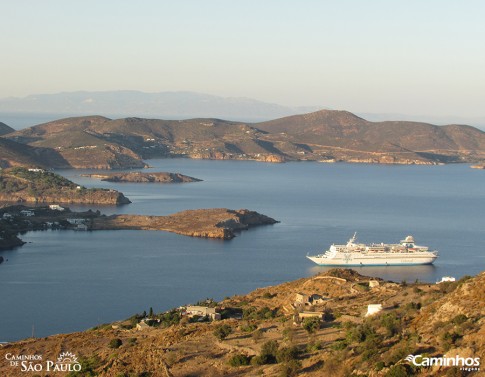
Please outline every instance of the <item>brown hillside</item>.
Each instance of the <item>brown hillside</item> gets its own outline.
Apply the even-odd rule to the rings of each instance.
[[[0,168],[4,168],[16,166],[38,167],[36,166],[55,168],[69,168],[70,164],[58,153],[54,150],[47,148],[34,147],[9,140],[8,139],[0,138]]]
[[[29,339],[0,347],[0,374],[15,377],[26,373],[4,361],[5,354],[22,355],[42,355],[43,360],[56,360],[60,353],[68,351],[76,355],[82,366],[84,375],[113,376],[131,375],[170,376],[268,376],[295,375],[307,377],[333,376],[342,377],[351,375],[380,377],[391,376],[482,376],[482,372],[473,371],[464,373],[454,366],[416,368],[404,359],[409,355],[427,355],[440,358],[443,354],[485,358],[483,304],[483,288],[485,272],[473,278],[464,278],[454,283],[432,284],[400,284],[367,277],[347,269],[333,269],[325,273],[275,286],[258,289],[246,295],[228,298],[217,304],[223,313],[242,313],[242,319],[230,318],[212,322],[200,322],[183,318],[175,311],[153,315],[146,324],[142,323],[143,316],[133,316],[128,320],[101,326],[85,332],[56,335],[40,339]],[[295,312],[304,313],[319,313],[325,317],[319,326],[311,328],[293,322]],[[370,317],[364,317],[368,304],[382,304],[383,311]],[[313,294],[322,296],[319,302],[311,304],[300,304],[295,300]],[[222,325],[231,329],[223,339],[216,337]],[[373,288],[369,287],[369,281],[373,281]]]
[[[304,134],[323,135],[328,135],[334,137],[344,137],[358,132],[364,126],[368,124],[367,121],[347,111],[326,110],[300,115],[291,116],[255,124],[258,129],[273,133],[279,133],[283,132],[298,135]]]
[[[256,124],[257,128],[273,133],[278,132],[284,132],[292,135],[295,139],[309,141],[316,136],[313,140],[319,142],[325,140],[332,145],[348,146],[350,144],[357,144],[366,149],[379,150],[381,146],[392,145],[418,152],[422,151],[441,150],[466,151],[470,150],[485,151],[485,133],[473,127],[460,125],[438,126],[426,123],[398,121],[370,122],[344,111],[323,110],[315,113],[293,116]]]
[[[377,163],[420,164],[430,164],[446,162],[477,162],[485,160],[485,133],[472,127],[459,125],[441,126],[416,122],[369,122],[346,111],[324,110],[312,113],[292,116],[255,124],[249,124],[213,119],[166,120],[131,118],[113,120],[98,116],[69,118],[43,124],[9,134],[8,139],[34,146],[54,149],[72,166],[78,168],[137,168],[145,166],[143,159],[166,157],[182,157],[210,159],[235,159],[280,162],[288,160],[341,161]]]
[[[7,202],[63,203],[106,204],[124,204],[131,203],[122,193],[115,190],[105,189],[86,189],[67,179],[54,173],[47,171],[31,171],[23,167],[14,167],[14,168],[0,170],[0,202]]]

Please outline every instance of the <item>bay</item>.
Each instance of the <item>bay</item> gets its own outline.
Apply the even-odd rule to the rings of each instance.
[[[165,215],[187,209],[220,207],[255,210],[279,220],[279,224],[251,229],[230,241],[207,240],[154,231],[110,231],[88,232],[60,231],[30,232],[22,237],[28,244],[15,250],[0,253],[7,261],[0,266],[0,292],[1,302],[0,341],[10,341],[31,336],[33,324],[36,336],[83,330],[101,323],[122,319],[151,307],[158,312],[209,297],[219,300],[227,296],[246,293],[258,287],[273,285],[325,271],[305,258],[305,254],[323,251],[332,243],[344,243],[356,231],[361,242],[396,242],[411,233],[417,242],[439,250],[440,256],[433,266],[381,267],[359,267],[356,271],[394,281],[422,281],[432,283],[447,275],[458,277],[477,274],[485,268],[485,173],[465,165],[427,166],[399,166],[302,162],[271,164],[248,161],[216,161],[177,159],[149,160],[153,171],[177,172],[203,179],[203,182],[166,185],[104,182],[79,175],[98,171],[63,170],[59,173],[86,187],[102,187],[118,189],[132,200],[132,204],[118,207],[70,206],[74,209],[99,209],[105,213],[121,213]]]

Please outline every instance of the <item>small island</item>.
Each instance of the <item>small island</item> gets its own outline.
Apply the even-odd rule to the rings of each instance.
[[[0,171],[0,201],[4,202],[17,203],[27,202],[36,203],[66,203],[118,205],[132,203],[120,191],[109,189],[94,188],[88,189],[73,182],[57,174],[38,168],[15,167],[15,168],[4,169]]]
[[[130,172],[126,173],[95,174],[84,174],[80,176],[99,179],[103,181],[114,182],[121,182],[144,183],[176,183],[199,182],[203,180],[196,178],[184,175],[179,173],[161,172],[146,173],[142,172]]]

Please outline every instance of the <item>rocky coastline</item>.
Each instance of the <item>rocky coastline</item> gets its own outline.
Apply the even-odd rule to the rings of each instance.
[[[0,202],[13,203],[55,203],[88,204],[117,205],[132,203],[132,202],[119,191],[110,189],[92,188],[89,189],[79,185],[55,173],[38,168],[31,168],[15,167],[17,168],[4,169],[0,171]]]
[[[6,250],[10,250],[23,245],[26,243],[17,236],[11,236],[7,238],[0,237],[0,251]],[[2,261],[3,263],[3,258]]]
[[[131,201],[120,192],[115,190],[110,190],[96,189],[89,192],[77,194],[77,193],[61,193],[58,195],[29,195],[25,193],[6,194],[0,193],[0,202],[9,203],[25,203],[46,204],[50,203],[73,204],[89,204],[112,205],[122,205],[131,203]]]

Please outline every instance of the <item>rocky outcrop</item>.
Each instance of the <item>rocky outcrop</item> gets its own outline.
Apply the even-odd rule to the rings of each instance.
[[[475,165],[469,166],[474,169],[479,169],[484,170],[485,168],[485,164],[479,164]]]
[[[21,246],[25,244],[26,243],[16,236],[10,236],[12,237],[4,238],[0,237],[0,250],[8,250]],[[3,257],[0,262],[0,263],[3,262]]]

